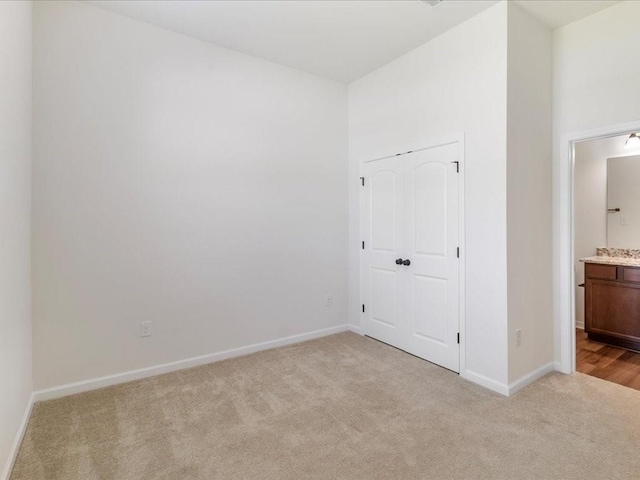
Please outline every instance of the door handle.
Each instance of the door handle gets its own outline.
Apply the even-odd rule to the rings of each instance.
[[[403,259],[401,258],[399,258],[395,260],[396,265],[402,265],[403,263]]]
[[[403,265],[408,266],[412,263],[410,261],[409,259],[405,259],[402,263]]]

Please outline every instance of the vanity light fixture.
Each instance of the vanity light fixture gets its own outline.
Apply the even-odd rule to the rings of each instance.
[[[640,138],[636,133],[632,133],[626,141],[625,144],[625,149],[635,149],[640,148]]]

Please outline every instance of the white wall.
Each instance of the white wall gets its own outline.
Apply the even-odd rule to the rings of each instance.
[[[350,85],[349,91],[350,167],[350,306],[359,305],[359,271],[358,180],[361,163],[367,160],[417,147],[429,140],[465,132],[466,191],[466,253],[466,331],[462,332],[465,346],[466,370],[460,373],[490,386],[507,382],[506,221],[506,60],[507,51],[506,3],[501,3]],[[357,326],[361,323],[356,307],[350,310],[350,321]]]
[[[554,97],[553,103],[554,135],[554,321],[556,328],[555,359],[566,365],[570,360],[568,349],[561,349],[561,341],[566,345],[569,339],[563,340],[566,333],[561,330],[561,319],[569,313],[569,289],[570,279],[567,267],[570,263],[568,249],[571,218],[567,207],[570,182],[567,159],[563,157],[561,140],[563,136],[640,120],[640,64],[637,60],[637,53],[640,46],[640,31],[637,20],[640,16],[640,2],[626,1],[555,31],[553,37],[553,59]]]
[[[0,2],[0,223],[2,227],[0,238],[0,478],[6,478],[12,459],[12,448],[32,392],[31,299],[30,247],[31,175],[31,64],[32,7],[31,2],[6,2]]]
[[[640,92],[637,87],[640,76],[640,64],[636,61],[640,38],[637,19],[640,12],[640,2],[624,1],[598,13],[554,31],[554,120],[556,137],[563,134],[583,131],[633,121],[640,118]]]
[[[575,279],[575,313],[576,327],[584,328],[584,289],[577,286],[584,282],[584,265],[578,259],[595,255],[597,247],[607,247],[607,158],[624,154],[624,141],[628,136],[621,136],[584,142],[580,142],[575,145],[574,189],[574,257]]]
[[[508,3],[508,25],[507,142],[507,243],[509,382],[513,382],[536,369],[553,363],[552,266],[552,201],[551,142],[552,74],[551,70],[552,38],[550,29],[515,4]],[[519,329],[521,333],[521,344],[517,346],[516,333]]]
[[[37,2],[34,13],[34,336],[36,388],[40,389],[345,324],[347,295],[347,86],[218,47],[76,2]],[[152,338],[139,338],[139,322],[152,320]],[[334,295],[334,306],[325,307],[326,294]]]
[[[607,159],[607,208],[620,208],[620,213],[609,213],[607,219],[607,241],[609,247],[626,248],[640,248],[640,187],[640,155],[616,157]]]

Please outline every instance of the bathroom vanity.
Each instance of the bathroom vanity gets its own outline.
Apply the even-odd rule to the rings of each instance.
[[[640,251],[634,251],[618,249],[598,249],[598,256],[580,259],[585,265],[585,331],[588,335],[589,339],[634,350],[640,351]],[[613,256],[607,255],[613,252]]]

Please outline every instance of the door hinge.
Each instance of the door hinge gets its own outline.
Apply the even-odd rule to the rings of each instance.
[[[460,344],[460,334],[458,331],[457,336],[457,343]]]
[[[457,258],[460,258],[460,249],[461,248],[457,247]]]
[[[363,186],[365,186],[365,177],[360,177],[362,187]]]
[[[456,164],[456,172],[459,173],[459,161],[454,161],[450,163]]]
[[[365,241],[362,241],[362,248],[364,251],[365,247]]]
[[[362,311],[364,314],[365,310],[365,306],[366,305],[362,304]]]

